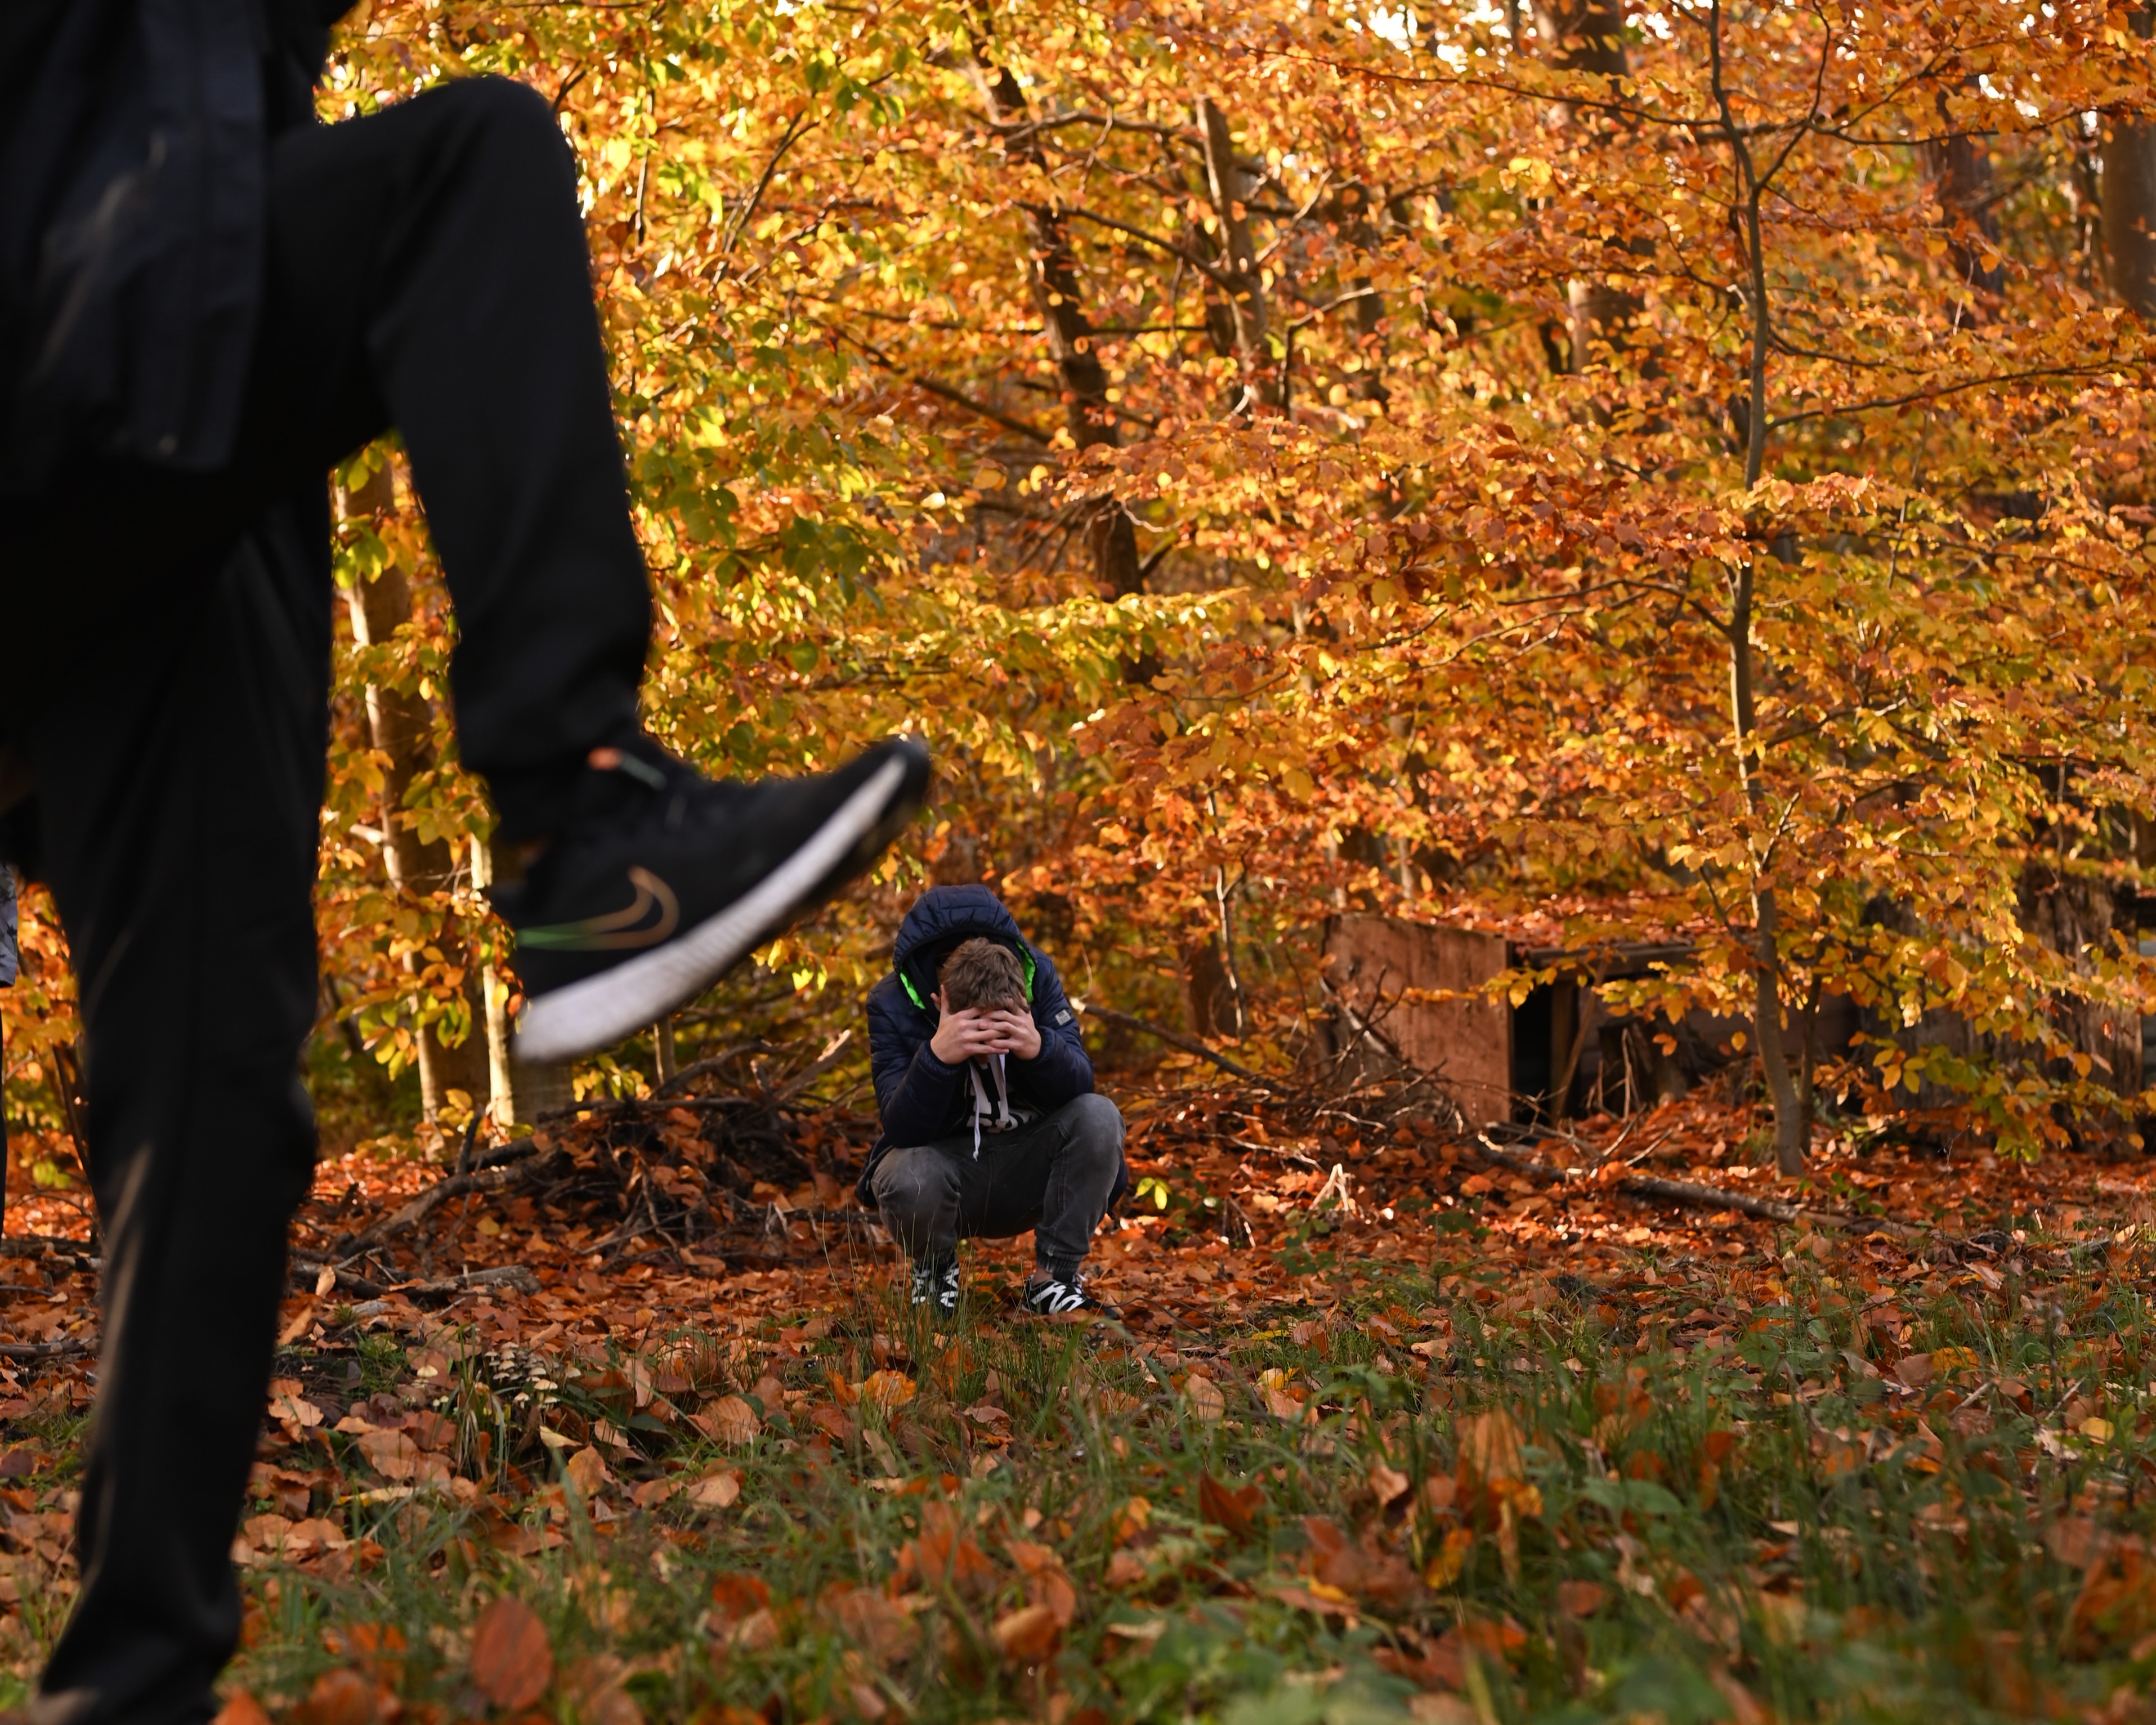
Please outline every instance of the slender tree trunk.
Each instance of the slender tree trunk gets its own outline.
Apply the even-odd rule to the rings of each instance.
[[[2122,300],[2143,319],[2156,321],[2156,121],[2121,116],[2112,119],[2103,149],[2101,189],[2101,218],[2111,285]],[[2145,4],[2134,7],[2129,15],[2132,28],[2145,40],[2156,28],[2156,9]]]
[[[1807,1148],[1805,1122],[1787,1056],[1779,947],[1779,901],[1771,883],[1772,853],[1756,851],[1753,860],[1754,1023],[1761,1067],[1775,1113],[1777,1169],[1786,1176],[1801,1173]],[[1763,473],[1767,438],[1766,368],[1772,331],[1759,206],[1764,190],[1726,93],[1721,50],[1722,14],[1717,0],[1709,21],[1712,83],[1724,134],[1737,163],[1744,202],[1739,209],[1747,271],[1751,330],[1746,436],[1745,481],[1748,492],[1756,490]],[[1758,776],[1756,670],[1753,631],[1759,534],[1755,531],[1734,576],[1728,629],[1733,738],[1741,792],[1755,832],[1763,825],[1766,811]]]
[[[1926,174],[1953,232],[1948,250],[1958,279],[1985,297],[1999,295],[2004,285],[2004,270],[1997,264],[1985,264],[1986,255],[1995,252],[1999,231],[1994,201],[1994,181],[1989,146],[1984,140],[1950,130],[1923,146]],[[1939,92],[1937,107],[1943,123],[1950,118],[1946,93]],[[1982,298],[1970,313],[1970,321],[1983,321],[1988,309]]]
[[[1349,283],[1355,295],[1348,306],[1356,334],[1360,366],[1352,392],[1357,399],[1383,404],[1389,397],[1383,379],[1387,351],[1384,301],[1367,274],[1358,274]],[[1342,188],[1333,205],[1348,242],[1366,255],[1376,253],[1380,243],[1379,230],[1373,218],[1371,197],[1366,187],[1356,183]]]
[[[1052,203],[1029,202],[1024,204],[1031,245],[1027,267],[1028,284],[1060,375],[1067,427],[1078,449],[1120,443],[1115,413],[1107,396],[1108,380],[1084,305],[1077,264],[1065,218]],[[1116,499],[1102,499],[1086,519],[1085,537],[1095,583],[1108,596],[1120,597],[1142,591],[1143,579],[1132,519]],[[1024,92],[1009,69],[982,61],[982,81],[993,121],[1007,132],[1005,159],[1014,165],[1045,170],[1046,161],[1035,136],[1023,130],[1032,119]]]
[[[388,761],[382,802],[382,854],[391,884],[397,891],[425,894],[449,888],[456,875],[456,857],[447,843],[423,843],[403,815],[403,798],[416,777],[432,764],[432,714],[425,701],[413,694],[368,685],[365,696],[371,741]],[[422,1026],[416,1037],[424,1116],[430,1122],[438,1118],[449,1090],[461,1090],[478,1107],[490,1091],[486,1045],[481,1038],[469,1035],[454,1048],[441,1042],[437,1030]],[[348,605],[355,639],[363,646],[386,641],[414,614],[410,587],[403,570],[393,562],[384,567],[372,581],[355,584]],[[341,499],[346,516],[383,514],[394,506],[393,480],[385,463],[361,489]],[[405,968],[416,975],[418,962],[407,953]]]
[[[1544,40],[1552,65],[1562,71],[1593,74],[1615,82],[1629,77],[1629,57],[1623,34],[1625,8],[1618,0],[1537,0],[1535,14],[1538,33]],[[1639,295],[1600,279],[1571,281],[1568,290],[1570,322],[1568,367],[1576,375],[1591,368],[1598,344],[1615,353],[1627,347],[1643,305]],[[1610,122],[1601,114],[1568,104],[1562,116],[1568,126],[1606,131]],[[1629,247],[1612,239],[1609,245],[1630,258],[1645,243]]]
[[[1209,97],[1201,96],[1197,101],[1197,117],[1203,140],[1208,192],[1219,228],[1218,270],[1224,279],[1244,391],[1239,408],[1246,412],[1256,405],[1279,406],[1281,393],[1268,345],[1266,301],[1249,223],[1247,201],[1253,187],[1235,155],[1229,126],[1221,108]]]

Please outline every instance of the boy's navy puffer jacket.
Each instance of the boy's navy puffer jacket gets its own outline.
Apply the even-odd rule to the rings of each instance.
[[[908,911],[896,942],[894,970],[873,988],[867,1004],[872,1075],[883,1130],[860,1176],[857,1190],[864,1206],[875,1207],[871,1176],[884,1154],[893,1146],[916,1146],[967,1132],[972,1116],[972,1095],[963,1065],[946,1065],[928,1046],[940,1019],[933,999],[941,960],[964,939],[983,936],[1010,947],[1029,973],[1032,1014],[1041,1037],[1041,1052],[1029,1062],[1010,1057],[1006,1065],[1013,1101],[1045,1114],[1095,1089],[1093,1069],[1052,960],[1024,939],[1009,911],[987,886],[963,885],[929,888]],[[1119,1201],[1128,1184],[1127,1168],[1121,1172],[1110,1203]]]
[[[17,888],[14,871],[10,865],[0,861],[0,987],[12,984],[17,975],[18,958],[17,911]]]

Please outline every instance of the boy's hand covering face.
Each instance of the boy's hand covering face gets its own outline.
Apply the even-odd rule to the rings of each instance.
[[[1029,1012],[1006,1009],[990,1011],[984,1017],[1002,1040],[997,1051],[1029,1060],[1039,1055],[1042,1044],[1040,1031]]]
[[[998,1054],[1014,1055],[1022,1060],[1032,1060],[1040,1052],[1040,1036],[1029,1013],[980,1007],[952,1011],[943,990],[934,995],[942,1017],[930,1043],[931,1052],[947,1065]]]

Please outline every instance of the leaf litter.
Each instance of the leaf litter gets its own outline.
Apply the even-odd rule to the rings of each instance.
[[[1891,1652],[1900,1701],[2133,1718],[2156,1651],[2156,1571],[2144,1480],[2156,1467],[2141,1293],[2151,1184],[2135,1163],[2061,1155],[2033,1165],[1856,1132],[1820,1147],[1804,1191],[1772,1180],[1749,1113],[1697,1098],[1661,1110],[1651,1168],[1694,1183],[1797,1200],[1840,1225],[1645,1204],[1595,1174],[1620,1123],[1599,1120],[1530,1147],[1561,1178],[1528,1178],[1430,1122],[1318,1130],[1277,1097],[1185,1087],[1130,1097],[1132,1169],[1147,1194],[1103,1231],[1096,1260],[1120,1322],[1045,1324],[1012,1312],[1023,1242],[968,1248],[969,1308],[949,1332],[910,1322],[892,1250],[850,1201],[863,1123],[839,1116],[806,1122],[793,1186],[713,1202],[711,1117],[616,1114],[542,1128],[526,1180],[460,1194],[365,1247],[358,1299],[296,1276],[237,1558],[249,1601],[227,1719],[552,1718],[1131,1717],[1194,1704],[1255,1720],[1291,1677],[1375,1711],[1432,1721],[1713,1697],[1722,1714],[1865,1714],[1871,1661]],[[0,1635],[18,1684],[33,1675],[74,1587],[67,1540],[90,1378],[87,1356],[6,1361],[0,1493]],[[294,1256],[311,1265],[424,1195],[442,1171],[349,1160],[322,1168]],[[86,1255],[11,1259],[8,1335],[95,1339]],[[516,1266],[529,1280],[445,1283]]]

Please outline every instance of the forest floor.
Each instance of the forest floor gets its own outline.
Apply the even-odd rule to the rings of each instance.
[[[323,1163],[294,1248],[309,1265],[341,1254],[346,1279],[296,1272],[244,1528],[244,1645],[227,1677],[227,1725],[452,1722],[1046,1721],[1056,1725],[1215,1716],[1241,1725],[1611,1718],[2156,1718],[2156,1331],[2144,1294],[2156,1168],[2076,1155],[2022,1166],[1965,1145],[1943,1154],[1861,1127],[1820,1141],[1804,1189],[1775,1181],[1747,1109],[1696,1100],[1525,1147],[1576,1178],[1529,1178],[1420,1121],[1374,1130],[1274,1097],[1183,1088],[1124,1089],[1137,1194],[1096,1255],[1121,1322],[1042,1323],[1007,1303],[1027,1264],[1019,1242],[970,1251],[968,1309],[952,1329],[923,1327],[903,1307],[894,1253],[844,1205],[867,1122],[827,1111],[750,1118],[719,1100],[542,1127],[543,1152],[495,1167],[413,1224],[379,1230],[446,1169],[368,1149]],[[0,1375],[0,1707],[20,1700],[73,1595],[68,1532],[90,1394],[95,1275],[88,1251],[51,1245],[0,1260],[0,1332],[13,1347]],[[1640,1203],[1609,1183],[1620,1170],[1808,1203],[1854,1226]],[[11,1204],[10,1229],[82,1238],[87,1222],[69,1194]]]

